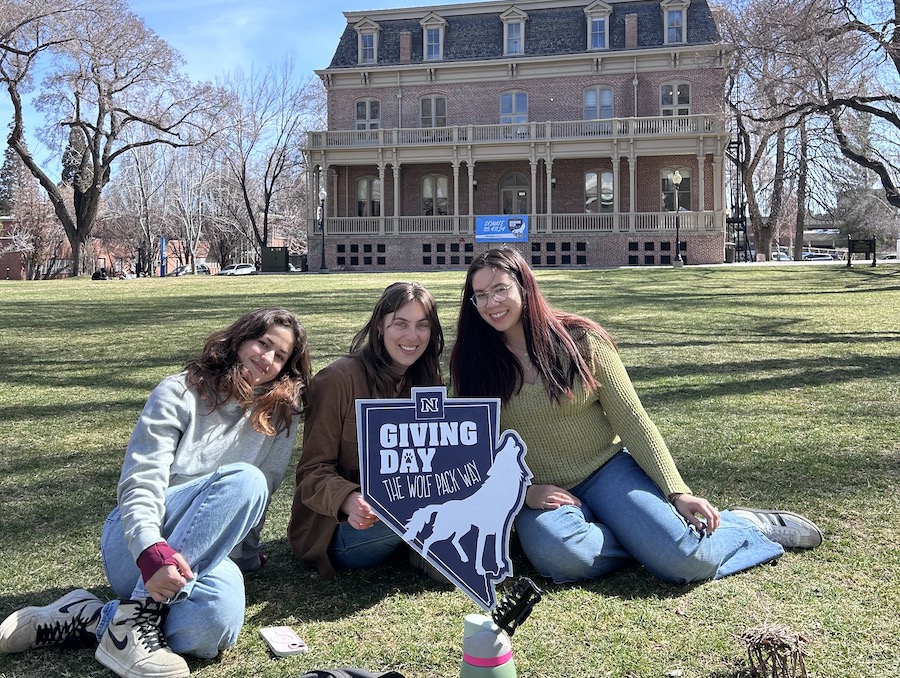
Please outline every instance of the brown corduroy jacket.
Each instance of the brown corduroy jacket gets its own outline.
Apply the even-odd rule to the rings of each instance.
[[[354,358],[343,357],[317,373],[310,386],[310,406],[305,418],[302,453],[296,471],[296,485],[288,531],[288,535],[293,551],[302,561],[315,566],[323,577],[334,578],[335,570],[326,552],[339,522],[348,518],[339,507],[351,492],[360,491],[355,399],[373,397],[362,364]]]

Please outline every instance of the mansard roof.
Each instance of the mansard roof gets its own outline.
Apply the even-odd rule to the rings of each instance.
[[[505,1],[473,3],[471,12],[464,12],[465,5],[424,6],[415,18],[416,8],[347,13],[348,23],[328,69],[358,67],[357,33],[354,27],[363,16],[378,23],[380,30],[377,65],[387,66],[400,64],[400,34],[409,32],[413,35],[411,64],[423,63],[422,27],[420,21],[434,11],[447,21],[442,62],[500,59],[510,59],[503,52],[503,22],[500,16],[515,6],[526,11],[528,17],[525,30],[525,57],[585,53],[587,24],[583,10],[592,4],[591,0],[558,7],[532,7],[526,2]],[[638,17],[638,50],[664,46],[664,18],[660,0],[641,0],[617,2],[613,0],[609,28],[610,50],[625,50],[625,15],[634,14]],[[687,17],[687,45],[714,44],[721,40],[707,0],[690,0]]]

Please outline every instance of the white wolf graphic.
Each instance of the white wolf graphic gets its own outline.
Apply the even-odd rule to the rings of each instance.
[[[475,570],[480,575],[492,574],[499,575],[502,568],[502,539],[506,520],[511,510],[519,508],[523,497],[522,482],[529,483],[531,474],[520,460],[521,447],[512,436],[507,436],[504,446],[499,450],[482,486],[469,497],[426,506],[415,511],[407,523],[404,539],[410,542],[434,519],[431,533],[422,543],[422,553],[427,554],[434,543],[451,539],[463,563],[469,563],[469,558],[462,548],[460,540],[474,528],[478,530]],[[494,536],[494,570],[486,570],[483,563],[485,542],[489,536]]]

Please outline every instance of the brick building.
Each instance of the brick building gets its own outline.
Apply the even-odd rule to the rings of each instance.
[[[484,2],[346,13],[347,25],[328,68],[317,71],[328,92],[328,131],[310,133],[304,151],[309,162],[309,194],[326,196],[317,214],[309,214],[309,263],[318,268],[324,243],[326,266],[356,270],[433,269],[466,265],[483,246],[474,239],[477,215],[526,214],[529,219],[529,242],[520,245],[535,266],[669,265],[674,261],[677,229],[687,263],[721,263],[725,256],[724,153],[728,140],[723,109],[725,51],[707,0],[492,0]]]

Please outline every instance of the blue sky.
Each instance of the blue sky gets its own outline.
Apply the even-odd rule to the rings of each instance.
[[[313,0],[166,0],[130,0],[130,8],[155,32],[185,56],[185,72],[195,81],[213,80],[239,67],[249,71],[251,64],[262,69],[273,63],[278,64],[289,54],[293,55],[298,70],[303,74],[313,75],[314,70],[327,67],[347,22],[342,12],[428,5],[430,3],[413,0],[338,0],[334,2],[317,2]],[[33,131],[44,122],[30,109],[26,114],[26,137],[39,163],[49,169],[51,175],[57,173],[58,158],[48,155],[47,149],[34,138]],[[0,97],[0,118],[4,127],[11,113],[8,103]]]
[[[133,12],[144,19],[147,25],[184,55],[187,63],[187,72],[196,80],[210,80],[241,65],[247,71],[252,61],[258,67],[281,61],[286,53],[293,53],[300,71],[312,74],[314,70],[327,67],[347,22],[342,12],[418,6],[445,3],[411,0],[338,0],[334,2],[318,2],[313,0],[169,0],[129,0]]]
[[[327,67],[346,22],[342,11],[397,6],[396,2],[349,0],[333,3],[298,0],[154,0],[131,0],[130,5],[134,13],[143,18],[148,26],[185,56],[187,73],[195,80],[211,80],[238,67],[248,70],[252,62],[258,67],[281,61],[286,54],[293,53],[300,70],[312,74],[313,70]]]

